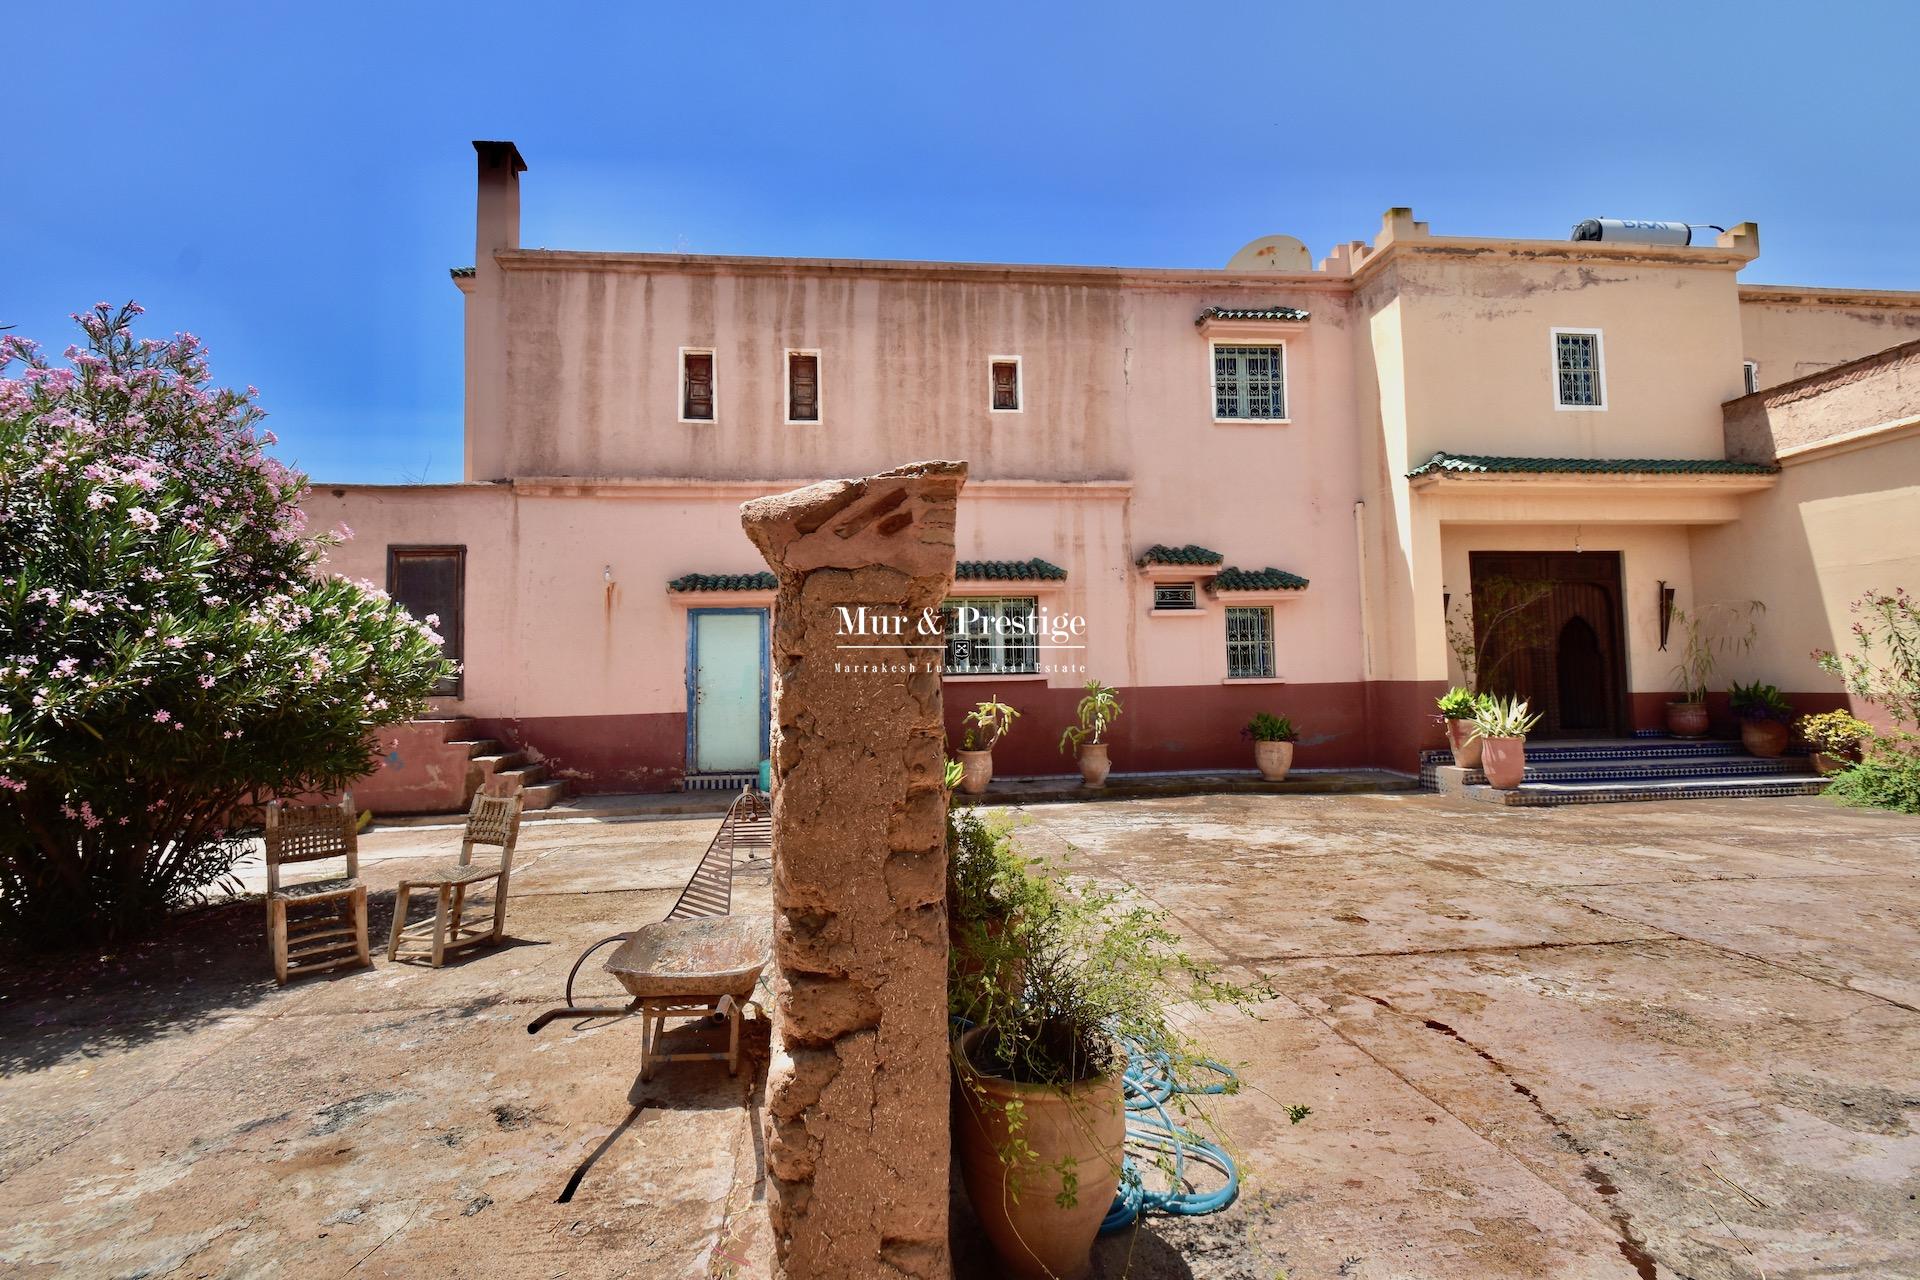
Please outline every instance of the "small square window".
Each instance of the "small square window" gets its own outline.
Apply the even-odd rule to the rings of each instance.
[[[1195,582],[1167,582],[1154,584],[1154,605],[1155,610],[1194,610],[1198,608]]]
[[[1743,381],[1745,393],[1750,394],[1757,392],[1760,388],[1758,368],[1757,361],[1743,361]]]
[[[820,416],[820,389],[819,356],[817,352],[789,351],[787,357],[787,422],[817,422]]]
[[[1276,671],[1272,606],[1236,606],[1225,609],[1228,676],[1232,679],[1272,679]]]
[[[1597,331],[1557,330],[1553,332],[1555,359],[1556,407],[1604,409],[1604,378],[1602,360],[1601,334]]]
[[[991,380],[991,410],[998,412],[1018,412],[1021,407],[1021,385],[1019,360],[1009,358],[996,358],[990,362]]]
[[[714,352],[683,349],[681,379],[681,420],[686,421],[713,421],[715,416],[714,373]]]
[[[1285,361],[1284,347],[1280,345],[1246,346],[1217,345],[1212,348],[1214,368],[1214,415],[1217,420],[1283,421],[1287,419]]]

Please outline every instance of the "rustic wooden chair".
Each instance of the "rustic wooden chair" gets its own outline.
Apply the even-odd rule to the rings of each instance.
[[[504,935],[512,858],[520,825],[523,798],[517,789],[506,795],[477,794],[472,802],[458,860],[421,875],[404,879],[397,885],[388,953],[389,960],[398,959],[407,943],[409,955],[427,955],[435,968],[442,966],[447,952],[484,942],[499,943]],[[468,889],[494,881],[491,923],[468,924],[464,917]],[[438,895],[435,918],[408,927],[406,920],[412,890],[431,889]],[[497,860],[473,861],[475,845],[495,846],[499,852]]]
[[[370,966],[366,888],[358,878],[357,817],[350,792],[336,805],[290,805],[274,800],[265,809],[265,840],[268,884],[267,899],[269,945],[277,981],[284,986],[290,976],[348,965]],[[344,858],[345,876],[288,884],[281,882],[282,865]],[[293,906],[321,909],[292,913]]]

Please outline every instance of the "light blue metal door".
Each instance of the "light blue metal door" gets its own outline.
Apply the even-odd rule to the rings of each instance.
[[[690,610],[688,669],[689,701],[689,758],[692,770],[699,773],[742,772],[756,769],[766,750],[768,721],[766,665],[767,645],[767,612],[759,609]]]

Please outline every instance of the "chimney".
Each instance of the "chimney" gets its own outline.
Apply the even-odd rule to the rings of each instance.
[[[475,140],[473,144],[478,158],[475,265],[483,270],[490,265],[494,253],[519,248],[520,211],[518,174],[528,167],[513,142]]]

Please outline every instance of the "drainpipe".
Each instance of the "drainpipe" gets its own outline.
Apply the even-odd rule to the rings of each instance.
[[[1356,500],[1353,509],[1359,590],[1360,649],[1363,660],[1363,679],[1371,680],[1373,676],[1368,584],[1366,564],[1365,505],[1364,500]]]

